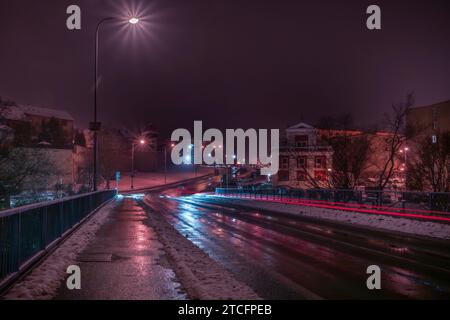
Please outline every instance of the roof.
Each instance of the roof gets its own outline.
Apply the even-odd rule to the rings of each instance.
[[[4,119],[13,120],[23,120],[25,117],[23,110],[16,106],[2,106],[0,110],[1,113],[0,116],[6,118]]]
[[[67,111],[47,108],[32,106],[29,105],[25,106],[21,105],[19,106],[9,106],[3,107],[2,112],[2,116],[10,120],[23,120],[26,115],[40,116],[41,117],[50,118],[55,117],[53,118],[59,119],[73,121],[73,118]]]
[[[304,129],[312,130],[316,129],[312,126],[303,122],[301,122],[297,124],[286,129],[287,130],[293,130]]]
[[[446,106],[450,106],[450,100],[446,100],[448,101],[445,101],[429,105],[425,106],[420,106],[412,108],[411,108],[407,111],[412,112],[419,109],[424,109],[436,107]]]
[[[67,111],[54,109],[46,108],[31,106],[20,106],[24,111],[25,114],[38,116],[50,118],[53,117],[58,119],[69,120],[74,120],[73,118]]]

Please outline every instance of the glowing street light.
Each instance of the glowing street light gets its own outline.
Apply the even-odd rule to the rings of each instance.
[[[404,153],[404,164],[406,167],[407,157],[407,152],[409,151],[409,147],[405,147],[399,151],[402,153]]]
[[[133,141],[132,144],[132,155],[131,153],[132,159],[132,164],[131,181],[131,189],[134,189],[134,153],[136,142],[137,141]],[[142,138],[138,140],[138,143],[141,145],[145,145],[147,141]]]
[[[404,182],[406,187],[407,171],[407,154],[410,148],[405,146],[404,148],[400,150],[400,154],[401,152],[404,156],[404,162],[401,168],[400,167],[400,171],[404,173],[404,177],[405,181]]]
[[[127,21],[131,24],[135,24],[139,23],[139,18],[135,17],[132,18],[128,20],[130,21]]]
[[[99,49],[99,31],[102,24],[108,21],[116,20],[120,21],[124,21],[124,19],[117,17],[107,17],[100,20],[97,24],[95,34],[95,49],[94,72],[94,121],[90,124],[90,128],[93,133],[93,167],[93,188],[95,192],[97,189],[97,158],[98,148],[97,133],[100,129],[101,125],[97,120],[97,98],[98,76],[98,64],[99,57],[98,53]],[[138,23],[139,19],[137,17],[133,17],[128,20],[129,23],[134,25]]]

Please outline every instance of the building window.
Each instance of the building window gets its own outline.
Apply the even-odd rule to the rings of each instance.
[[[297,173],[297,181],[306,181],[307,179],[307,175],[305,170],[298,170]]]
[[[324,156],[316,156],[315,159],[315,168],[318,169],[325,169],[326,167],[326,157]]]
[[[278,180],[281,181],[289,181],[289,171],[287,170],[281,170],[279,171],[278,172]]]
[[[289,169],[289,157],[287,156],[283,156],[281,157],[280,158],[280,168],[283,169]]]
[[[295,146],[298,147],[307,147],[308,145],[308,136],[306,135],[297,135],[299,136],[295,136]]]
[[[326,170],[315,170],[314,173],[315,180],[318,182],[322,182],[327,181],[327,174]]]
[[[297,157],[297,168],[307,168],[307,157],[305,156],[301,156]]]

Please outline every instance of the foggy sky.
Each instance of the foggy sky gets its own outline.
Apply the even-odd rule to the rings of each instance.
[[[401,101],[409,91],[415,91],[417,105],[426,105],[450,99],[450,5],[448,1],[337,1],[191,0],[127,1],[73,0],[0,0],[0,96],[24,103],[68,110],[75,117],[77,126],[85,127],[92,117],[93,93],[94,28],[97,21],[105,16],[122,15],[130,9],[139,10],[144,23],[139,29],[131,29],[112,23],[101,27],[100,70],[102,77],[99,93],[99,112],[102,123],[118,126],[153,123],[165,136],[178,127],[192,128],[193,120],[204,120],[204,127],[231,128],[283,128],[301,121],[313,123],[321,116],[351,112],[359,124],[369,124],[377,121],[393,102]],[[382,31],[368,31],[365,24],[367,6],[376,3],[382,8]],[[69,31],[66,27],[66,7],[75,3],[82,8],[82,31]]]

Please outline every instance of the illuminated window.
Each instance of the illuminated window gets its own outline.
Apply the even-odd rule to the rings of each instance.
[[[327,180],[327,174],[326,170],[315,170],[314,173],[315,180],[319,182],[322,182]]]

